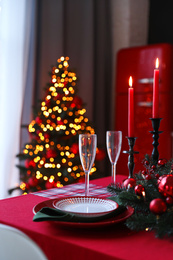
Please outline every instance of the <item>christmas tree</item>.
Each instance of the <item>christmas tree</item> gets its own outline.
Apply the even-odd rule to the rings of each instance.
[[[28,127],[31,141],[26,144],[22,152],[18,156],[20,160],[21,164],[17,166],[20,170],[20,177],[21,183],[19,187],[15,187],[22,190],[24,194],[30,192],[56,187],[61,187],[64,185],[79,181],[84,175],[84,173],[80,161],[78,149],[78,135],[86,133],[94,134],[95,132],[88,119],[85,115],[86,111],[84,107],[82,99],[75,94],[77,90],[76,85],[77,78],[75,73],[69,70],[69,57],[61,57],[57,62],[56,66],[52,67],[51,77],[51,81],[46,89],[46,96],[40,103],[39,111],[35,114],[34,118]],[[103,159],[105,155],[104,149],[97,149],[96,156],[96,160]],[[95,163],[91,170],[91,174],[97,171]],[[22,161],[24,162],[22,166]]]

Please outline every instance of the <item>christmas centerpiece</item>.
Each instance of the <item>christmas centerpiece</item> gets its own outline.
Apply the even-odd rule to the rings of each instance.
[[[154,230],[157,237],[161,237],[167,235],[173,235],[173,167],[172,169],[173,162],[172,160],[168,161],[164,159],[160,159],[156,165],[150,157],[147,155],[144,161],[145,170],[141,171],[132,178],[125,179],[122,184],[117,183],[115,186],[108,185],[108,189],[114,196],[110,198],[116,201],[119,205],[130,206],[134,208],[135,212],[126,222],[127,227],[133,230],[139,231],[140,230]]]
[[[153,150],[151,156],[146,155],[143,163],[145,168],[136,174],[133,174],[134,166],[134,154],[136,153],[133,148],[135,142],[134,131],[134,122],[133,118],[134,108],[134,103],[133,92],[129,90],[129,98],[128,135],[129,151],[123,151],[129,154],[128,164],[129,172],[129,178],[125,179],[122,184],[118,183],[109,185],[108,190],[114,195],[110,198],[114,200],[120,205],[134,207],[134,213],[126,222],[127,227],[134,231],[145,230],[155,231],[156,236],[160,237],[173,235],[173,160],[159,159],[158,145],[159,145],[158,139],[162,131],[159,131],[161,118],[159,118],[159,78],[158,59],[156,59],[156,68],[154,71],[153,98],[153,111],[151,120],[153,129],[154,130],[149,132],[153,135]]]

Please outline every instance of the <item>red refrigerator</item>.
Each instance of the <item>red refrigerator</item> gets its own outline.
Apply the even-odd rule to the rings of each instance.
[[[135,151],[139,151],[139,155],[134,155],[135,166],[134,171],[135,173],[144,168],[142,162],[146,154],[151,155],[153,148],[152,141],[153,143],[152,134],[148,132],[153,130],[150,118],[152,117],[152,106],[153,84],[153,74],[155,66],[155,62],[156,58],[159,58],[160,83],[159,86],[159,116],[162,118],[159,130],[164,132],[159,137],[159,144],[158,149],[160,158],[172,159],[172,145],[173,117],[173,45],[164,43],[166,44],[161,44],[151,45],[129,48],[120,50],[117,55],[116,78],[115,115],[115,130],[121,130],[123,134],[122,143],[122,150],[117,165],[117,172],[128,176],[129,173],[127,165],[128,161],[128,154],[123,153],[124,150],[129,150],[127,138],[128,132],[128,82],[129,76],[133,76],[134,97],[135,109],[134,107],[135,132],[136,142],[134,148]]]

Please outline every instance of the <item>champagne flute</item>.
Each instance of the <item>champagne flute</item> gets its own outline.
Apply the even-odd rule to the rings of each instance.
[[[93,165],[95,159],[97,142],[97,135],[95,134],[80,134],[79,137],[79,152],[81,163],[85,173],[85,196],[89,196],[89,174]]]
[[[116,182],[116,165],[120,154],[122,142],[122,131],[107,131],[106,134],[106,139],[107,151],[112,167],[112,182],[114,186]]]

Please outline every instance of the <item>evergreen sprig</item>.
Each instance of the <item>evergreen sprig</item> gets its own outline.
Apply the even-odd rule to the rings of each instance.
[[[158,215],[153,214],[150,210],[150,202],[154,199],[159,198],[165,200],[165,197],[159,192],[158,185],[158,180],[160,176],[172,174],[172,165],[173,161],[172,160],[162,163],[162,161],[156,165],[147,155],[144,161],[145,169],[146,167],[145,173],[142,171],[135,175],[136,185],[141,184],[145,190],[145,194],[140,196],[136,195],[134,187],[129,187],[131,188],[124,187],[123,183],[119,183],[114,186],[110,185],[107,187],[108,191],[112,193],[111,199],[115,201],[120,205],[126,206],[130,206],[134,208],[134,213],[131,217],[127,219],[125,223],[128,228],[132,230],[139,231],[145,230],[150,231],[155,231],[155,236],[160,238],[166,236],[173,236],[173,205],[167,204],[167,209],[165,213]],[[150,176],[150,178],[146,178],[146,174]]]

